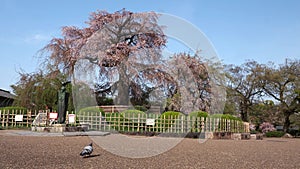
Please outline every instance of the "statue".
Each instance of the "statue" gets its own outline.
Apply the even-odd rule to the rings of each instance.
[[[58,93],[58,123],[60,124],[64,124],[66,119],[66,114],[68,106],[68,104],[69,92],[68,94],[66,90],[66,86],[69,82],[70,84],[70,81],[63,83],[61,88],[59,92]]]

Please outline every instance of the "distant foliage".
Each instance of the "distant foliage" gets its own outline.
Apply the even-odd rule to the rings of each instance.
[[[57,93],[61,88],[63,80],[64,81],[65,77],[58,71],[53,70],[49,70],[45,71],[39,70],[38,72],[32,73],[19,73],[20,78],[18,82],[10,87],[16,95],[16,98],[13,104],[14,106],[18,106],[25,107],[32,110],[44,110],[47,106],[49,109],[57,107]],[[67,92],[71,93],[71,88],[69,84],[67,87]],[[72,103],[71,97],[69,97],[69,104],[71,107]]]
[[[263,133],[266,133],[271,131],[275,131],[276,130],[274,126],[270,123],[269,122],[265,122],[261,124],[259,128],[260,128]]]

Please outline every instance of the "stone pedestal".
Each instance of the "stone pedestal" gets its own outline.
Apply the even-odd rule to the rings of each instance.
[[[248,140],[252,137],[250,137],[250,133],[241,133],[241,139],[244,140]]]
[[[263,140],[263,134],[256,134],[256,140]]]
[[[208,139],[213,139],[213,132],[205,132],[205,138]]]
[[[216,139],[232,139],[233,135],[233,133],[231,132],[214,132],[213,134],[213,138]]]
[[[52,124],[54,125],[50,127],[40,126],[32,126],[31,130],[33,131],[40,132],[47,132],[56,133],[60,133],[65,132],[66,128],[66,125],[64,124]]]
[[[242,138],[241,137],[241,133],[234,133],[233,135],[233,139],[236,140],[241,140]]]
[[[256,134],[250,134],[250,138],[255,140],[256,138]]]
[[[53,124],[53,127],[51,127],[50,132],[55,132],[53,133],[61,132],[65,132],[66,126],[66,124]]]
[[[81,123],[81,126],[84,131],[88,131],[89,129],[89,125],[90,127],[89,123]]]

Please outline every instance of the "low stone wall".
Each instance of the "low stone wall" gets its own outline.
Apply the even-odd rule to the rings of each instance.
[[[213,135],[213,139],[225,139],[242,140],[251,140],[249,139],[261,140],[263,139],[263,135],[261,134],[256,134],[244,133],[240,133],[224,132],[214,132]]]
[[[216,139],[232,139],[233,137],[233,132],[214,132],[213,134],[213,138]]]
[[[31,127],[31,131],[42,132],[49,132],[54,133],[65,132],[66,128],[66,125],[64,124],[54,124],[53,126],[49,127],[37,126],[33,126]]]

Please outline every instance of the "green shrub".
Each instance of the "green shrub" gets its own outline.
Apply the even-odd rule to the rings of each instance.
[[[23,107],[1,107],[0,109],[2,112],[5,111],[9,111],[10,113],[13,112],[16,114],[27,114],[27,109]]]
[[[250,130],[250,134],[258,134],[259,132],[255,130]]]
[[[106,123],[107,122],[110,124],[115,124],[119,121],[123,121],[123,118],[121,114],[117,112],[113,113],[105,113],[104,115]]]
[[[87,115],[89,114],[91,116],[97,116],[99,115],[99,111],[103,116],[104,114],[104,113],[103,109],[96,106],[91,106],[93,107],[86,107],[81,109],[78,113],[78,115]]]
[[[134,109],[128,109],[130,110],[126,110],[122,112],[121,113],[122,117],[125,118],[130,121],[136,122],[138,120],[138,116],[139,116],[141,117],[146,115],[146,113],[142,111]]]
[[[266,137],[282,137],[285,133],[286,132],[280,131],[270,131],[266,133]]]
[[[104,112],[101,108],[94,106],[90,106],[92,107],[86,107],[81,109],[77,112],[76,113],[76,123],[90,123],[90,125],[94,125],[98,123],[101,117],[100,115],[104,116]]]
[[[168,129],[172,125],[176,122],[174,121],[181,116],[183,116],[185,115],[180,112],[171,111],[167,111],[160,115],[161,116],[157,119],[156,120],[155,124],[157,128],[164,130]]]
[[[130,110],[126,110],[120,113],[125,117],[128,116],[126,117],[130,116],[128,117],[132,116],[136,116],[137,117],[139,113],[140,115],[143,114],[145,115],[146,113],[142,111],[134,109],[128,109]]]
[[[195,111],[190,113],[189,116],[192,117],[202,117],[207,118],[208,117],[208,113],[200,110],[199,111]]]
[[[202,118],[203,116],[204,120],[208,117],[208,113],[200,110],[192,112],[189,115],[190,119],[195,120],[194,123],[193,123],[190,131],[193,133],[196,132],[201,132],[201,127],[200,127]],[[196,118],[198,119],[195,119]]]
[[[138,122],[138,116],[142,117],[143,116],[147,114],[145,112],[133,109],[128,109],[130,110],[126,110],[120,113],[105,113],[105,121],[112,127],[110,128],[116,131],[133,132],[137,130]],[[141,125],[141,120],[140,123]]]
[[[144,112],[146,112],[148,109],[146,107],[137,105],[133,107],[135,108],[134,109]]]
[[[142,111],[134,109],[128,109],[130,110],[126,110],[115,116],[119,116],[119,120],[117,119],[119,124],[115,125],[115,130],[121,130],[123,129],[129,131],[135,131],[138,125],[138,122],[142,123],[141,122],[138,118],[140,115],[140,119],[141,117],[146,115],[146,113]],[[112,123],[116,123],[116,121],[114,122],[109,122]]]
[[[211,117],[209,118],[221,119],[218,124],[218,128],[215,129],[219,131],[223,131],[227,130],[226,125],[227,127],[228,121],[226,120],[230,120],[230,126],[235,126],[235,128],[239,127],[239,131],[235,130],[233,131],[236,132],[244,132],[244,126],[243,121],[239,118],[229,114],[214,114],[208,117]],[[238,122],[236,125],[236,121]],[[233,129],[232,127],[231,130]]]
[[[222,118],[223,114],[213,114],[208,117],[212,118]]]
[[[243,121],[241,119],[232,115],[228,114],[214,114],[208,117],[215,118],[219,118],[223,119],[232,120]]]
[[[160,118],[171,119],[171,118],[174,119],[178,118],[179,116],[183,115],[185,115],[180,112],[170,111],[166,111],[168,112],[163,112],[165,113],[161,114]]]

